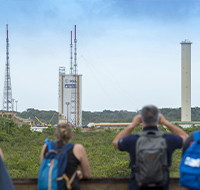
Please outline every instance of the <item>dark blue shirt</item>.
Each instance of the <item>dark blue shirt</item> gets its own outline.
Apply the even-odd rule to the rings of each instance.
[[[119,140],[118,145],[119,150],[123,151],[127,151],[130,155],[130,162],[131,166],[135,164],[135,148],[136,142],[138,138],[138,135],[135,135],[131,134]],[[168,166],[171,166],[172,154],[174,150],[182,147],[182,137],[181,139],[178,135],[170,134],[164,134],[164,136],[162,136],[166,139],[168,150]],[[139,190],[142,188],[139,188],[135,180],[135,175],[133,171],[132,170],[131,175],[129,182],[128,190]],[[147,127],[143,129],[143,131],[150,130],[158,130],[158,128],[156,127]],[[160,188],[163,190],[169,190],[169,180],[168,183],[165,188]]]
[[[186,150],[194,141],[193,132],[187,139],[185,142],[185,144],[183,146],[182,152],[183,154]]]
[[[0,156],[0,189],[3,190],[15,190],[14,186],[9,174],[7,169],[2,159],[1,158]]]

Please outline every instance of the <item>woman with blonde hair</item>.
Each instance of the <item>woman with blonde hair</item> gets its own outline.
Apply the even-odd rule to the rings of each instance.
[[[66,176],[70,179],[75,173],[75,177],[71,185],[72,190],[78,190],[80,189],[78,181],[81,175],[84,178],[90,178],[90,170],[88,161],[85,149],[84,149],[83,145],[79,144],[75,144],[66,152],[67,156],[67,166],[65,170]],[[56,129],[56,134],[55,132],[56,140],[55,144],[56,142],[57,149],[62,149],[68,142],[68,145],[72,137],[72,130],[70,125],[66,123],[60,123]],[[40,162],[41,164],[46,154],[49,152],[49,148],[47,144],[44,144],[41,153],[40,158]],[[80,166],[81,171],[77,171],[78,166]]]

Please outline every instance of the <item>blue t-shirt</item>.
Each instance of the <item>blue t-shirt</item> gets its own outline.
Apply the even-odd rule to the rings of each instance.
[[[135,135],[131,134],[119,140],[118,145],[118,149],[121,151],[127,151],[130,155],[130,164],[131,166],[135,164],[135,150],[136,142],[138,138],[138,135]],[[168,150],[168,166],[171,166],[172,154],[174,150],[182,147],[182,137],[181,139],[178,135],[170,134],[164,134],[164,136],[162,136],[166,139]],[[142,188],[139,188],[135,180],[135,175],[133,171],[132,170],[130,179],[129,181],[128,190],[139,190]],[[150,130],[158,130],[158,128],[156,127],[147,127],[143,129],[143,131]],[[168,183],[165,188],[160,188],[163,190],[168,190],[169,188],[169,180]]]

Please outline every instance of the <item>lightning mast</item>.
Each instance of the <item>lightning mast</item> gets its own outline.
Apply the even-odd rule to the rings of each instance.
[[[77,50],[76,45],[77,41],[76,36],[76,24],[75,27],[75,31],[74,46],[74,68],[75,82],[75,126],[77,126],[77,61],[76,63],[77,59]]]
[[[71,76],[73,73],[73,64],[72,66],[73,62],[72,49],[73,48],[72,41],[72,30],[71,33],[71,38],[70,51],[70,56],[71,54],[70,59],[70,64],[71,62],[70,71]]]
[[[75,26],[75,31],[74,46],[74,66],[73,71],[74,85],[71,95],[71,121],[76,127],[77,125],[77,70],[76,55],[77,57],[76,49],[76,45],[77,41],[76,36],[76,24]]]
[[[8,23],[6,26],[7,31],[6,46],[6,60],[5,77],[4,85],[3,100],[3,104],[2,106],[3,110],[8,111],[6,112],[12,111],[12,97],[11,80],[10,73],[9,56],[9,47],[8,30]]]

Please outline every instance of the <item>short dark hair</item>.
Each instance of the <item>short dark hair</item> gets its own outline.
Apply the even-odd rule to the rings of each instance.
[[[150,105],[146,105],[148,106],[144,106],[141,111],[141,117],[143,124],[148,125],[157,125],[159,120],[159,113],[160,113],[158,108],[156,106]]]

